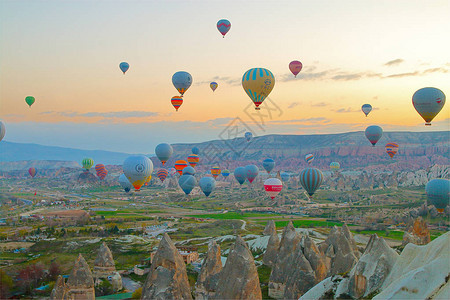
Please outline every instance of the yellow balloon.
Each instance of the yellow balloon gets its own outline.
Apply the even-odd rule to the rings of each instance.
[[[269,70],[262,68],[253,68],[244,73],[242,80],[242,85],[245,91],[254,103],[256,107],[255,110],[260,110],[259,106],[271,92],[273,88],[275,83],[275,79],[273,74]]]

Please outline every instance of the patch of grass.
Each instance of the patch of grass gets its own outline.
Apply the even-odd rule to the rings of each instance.
[[[324,227],[341,226],[344,224],[343,223],[331,221],[321,220],[302,219],[298,219],[296,220],[292,220],[294,227],[303,228],[320,227]],[[275,221],[275,224],[277,228],[281,228],[286,227],[289,221]],[[264,221],[259,223],[264,224]]]
[[[376,234],[381,237],[397,240],[402,240],[403,238],[404,232],[402,231],[389,231],[387,232],[383,230],[364,230],[360,231],[352,231],[353,233],[367,235]]]
[[[262,265],[257,268],[260,284],[264,283],[268,284],[271,272],[271,268],[270,267],[265,265]]]
[[[264,217],[279,216],[283,216],[279,214],[261,213],[244,213],[230,212],[226,212],[228,213],[214,214],[209,214],[191,215],[191,217],[208,219],[206,218],[215,219],[226,219],[230,220],[235,219],[244,219],[251,218]]]

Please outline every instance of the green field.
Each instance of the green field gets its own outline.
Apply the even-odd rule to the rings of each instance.
[[[298,219],[296,220],[292,220],[294,227],[304,228],[317,227],[323,227],[342,226],[343,224],[344,223],[330,221],[303,219]],[[285,227],[288,223],[290,221],[286,221],[282,220],[280,221],[275,221],[275,224],[277,228],[281,228]],[[265,222],[264,222],[260,222],[258,223],[265,224]],[[353,225],[348,225],[351,226]]]
[[[397,240],[402,240],[403,238],[404,232],[402,231],[392,231],[374,230],[364,230],[360,231],[351,231],[355,234],[362,234],[367,235],[376,234],[381,237]]]
[[[226,212],[228,213],[214,214],[207,214],[191,215],[191,217],[199,218],[220,219],[228,220],[237,219],[257,218],[262,217],[270,217],[283,216],[280,214],[258,213],[246,213]]]

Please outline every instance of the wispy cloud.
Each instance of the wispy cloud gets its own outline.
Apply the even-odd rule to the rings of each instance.
[[[313,107],[323,107],[328,106],[331,104],[323,102],[318,102],[320,103],[314,103],[310,105]]]
[[[292,103],[287,107],[289,108],[293,108],[301,104],[298,102],[294,102]]]
[[[333,110],[337,113],[348,113],[359,112],[359,109],[354,109],[350,107],[346,108],[342,108],[335,110]]]
[[[395,66],[400,64],[404,62],[404,60],[399,58],[397,59],[396,59],[389,61],[384,64],[386,66]]]
[[[448,69],[440,67],[436,68],[431,68],[423,71],[423,74],[434,73],[448,73],[449,71]]]
[[[195,85],[203,85],[207,84],[208,85],[212,82],[214,81],[218,83],[220,87],[220,85],[226,83],[224,84],[233,85],[238,85],[241,83],[241,79],[239,78],[234,78],[227,76],[215,76],[210,79],[212,80],[207,80],[196,82]]]
[[[92,112],[82,113],[71,111],[60,111],[62,112],[54,111],[48,111],[40,113],[42,115],[57,115],[70,118],[80,117],[93,118],[116,119],[139,118],[145,118],[158,116],[158,112],[140,111],[127,111],[105,112]]]
[[[410,72],[394,74],[389,75],[384,77],[385,78],[397,78],[406,77],[415,76],[419,75],[419,71],[413,71],[415,72]]]
[[[282,120],[273,120],[268,123],[275,124],[306,124],[304,125],[311,124],[322,124],[331,122],[331,120],[327,118],[321,117],[317,117],[313,118],[304,118],[300,119]]]

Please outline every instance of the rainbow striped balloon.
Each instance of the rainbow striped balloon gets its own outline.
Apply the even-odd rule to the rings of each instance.
[[[305,168],[300,174],[300,183],[310,196],[312,196],[322,183],[323,179],[323,176],[321,171],[315,168]]]
[[[175,96],[171,98],[171,102],[174,107],[176,110],[177,112],[180,106],[181,106],[183,102],[183,98],[180,96]]]
[[[184,168],[188,166],[187,162],[183,160],[179,160],[175,162],[175,168],[177,172],[181,175],[182,175],[182,172]]]
[[[230,175],[230,171],[227,169],[226,169],[221,172],[222,176],[227,177]]]
[[[195,167],[199,161],[199,156],[195,154],[192,154],[188,156],[187,160],[189,164],[191,167]]]
[[[28,169],[28,171],[31,177],[34,178],[36,176],[37,172],[36,168],[32,167]]]
[[[305,161],[309,164],[311,164],[314,159],[314,155],[312,154],[307,154],[305,157]]]
[[[211,168],[211,174],[212,174],[214,178],[217,178],[221,173],[221,171],[220,167],[216,166],[215,166]]]
[[[330,165],[330,169],[338,171],[336,170],[340,169],[340,165],[339,162],[331,162]]]
[[[392,158],[395,156],[398,151],[399,145],[396,143],[387,143],[385,146],[386,151],[388,155]]]
[[[160,182],[164,182],[164,181],[167,177],[169,173],[167,169],[166,169],[163,168],[158,170],[156,176],[157,174],[157,177],[162,181]]]
[[[255,109],[257,110],[261,109],[259,107],[273,89],[275,82],[274,74],[270,71],[264,68],[253,68],[244,73],[242,80],[242,85],[245,91],[250,98],[254,103],[256,107]]]
[[[102,180],[107,176],[108,172],[103,164],[97,164],[95,167],[96,172],[98,177]]]

